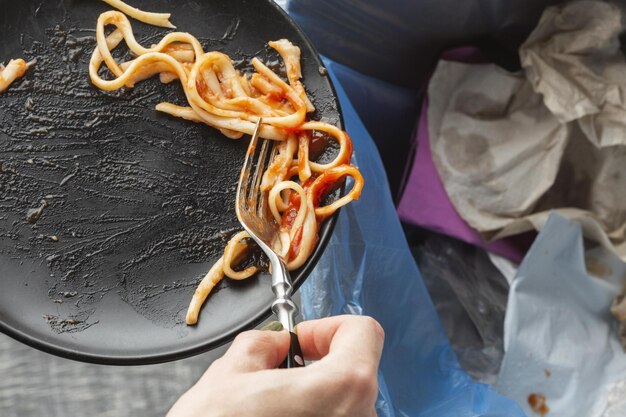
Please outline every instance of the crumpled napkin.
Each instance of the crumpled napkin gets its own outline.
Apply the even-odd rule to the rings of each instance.
[[[488,241],[534,229],[541,231],[552,209],[582,225],[585,236],[598,242],[626,261],[626,93],[626,63],[620,54],[618,37],[623,27],[621,9],[615,5],[599,1],[583,0],[547,9],[539,25],[522,48],[521,55],[526,73],[509,73],[494,65],[465,64],[441,61],[429,85],[429,105],[428,122],[433,159],[449,197],[461,217]]]
[[[534,90],[542,95],[546,107],[562,122],[576,121],[588,139],[598,147],[626,145],[626,63],[618,37],[624,26],[622,13],[617,3],[608,3],[597,1],[576,1],[561,7],[547,8],[538,25],[520,49],[520,57],[528,79],[532,84]]]
[[[505,353],[496,389],[502,393],[517,401],[528,416],[539,415],[529,404],[530,396],[544,397],[549,417],[622,417],[626,415],[626,357],[616,335],[617,323],[611,319],[609,308],[612,300],[618,292],[626,275],[626,265],[607,251],[600,247],[584,253],[580,226],[558,215],[552,214],[519,269],[510,289],[505,322]]]

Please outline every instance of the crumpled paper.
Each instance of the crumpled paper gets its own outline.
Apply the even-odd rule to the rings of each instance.
[[[505,322],[505,353],[496,387],[498,391],[517,401],[528,416],[539,415],[529,404],[529,396],[545,396],[548,417],[622,417],[626,415],[626,357],[617,339],[617,322],[611,319],[610,302],[619,291],[626,274],[626,264],[600,246],[584,253],[580,226],[554,213],[549,219],[519,269],[510,289]]]
[[[415,225],[457,238],[471,244],[482,247],[491,253],[496,253],[520,263],[534,239],[533,233],[518,237],[497,240],[489,243],[485,242],[477,231],[469,226],[460,216],[453,205],[438,174],[437,169],[433,161],[430,145],[427,117],[428,101],[424,100],[415,135],[416,146],[414,159],[397,211],[403,222]],[[463,53],[467,53],[468,47],[451,51],[448,55],[454,54],[451,58],[463,58]]]
[[[548,9],[520,52],[526,73],[509,73],[494,65],[465,64],[441,61],[429,85],[429,131],[434,162],[452,203],[461,216],[487,240],[493,240],[534,229],[541,230],[553,209],[581,225],[585,236],[598,242],[626,261],[626,124],[626,63],[620,51],[618,37],[623,27],[620,7],[599,1],[577,1]]]
[[[576,121],[588,139],[598,147],[626,145],[626,102],[626,61],[620,48],[619,35],[624,26],[622,13],[617,4],[594,1],[575,1],[563,7],[555,7],[547,9],[538,25],[520,49],[521,64],[526,70],[526,77],[532,84],[534,90],[542,95],[545,105],[559,120],[565,122]]]

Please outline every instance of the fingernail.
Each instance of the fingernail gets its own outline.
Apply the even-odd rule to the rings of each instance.
[[[283,330],[283,325],[278,321],[272,321],[262,326],[260,330],[265,331],[279,331]]]

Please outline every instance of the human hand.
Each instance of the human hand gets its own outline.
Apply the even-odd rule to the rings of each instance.
[[[377,374],[384,338],[382,327],[372,318],[360,316],[338,316],[324,319],[301,322],[297,327],[298,338],[306,360],[316,360],[310,365],[302,368],[276,369],[286,356],[289,349],[289,334],[285,331],[249,331],[240,334],[223,357],[214,362],[196,384],[179,399],[168,413],[168,417],[376,417],[375,405],[378,389]]]

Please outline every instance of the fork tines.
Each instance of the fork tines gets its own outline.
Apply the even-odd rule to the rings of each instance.
[[[267,207],[267,193],[260,190],[263,176],[266,168],[275,154],[275,147],[271,140],[262,139],[258,136],[262,119],[259,118],[253,135],[250,141],[243,166],[239,186],[243,188],[237,191],[237,199],[243,198],[243,201],[237,201],[237,206],[253,212],[260,215],[265,216]]]

